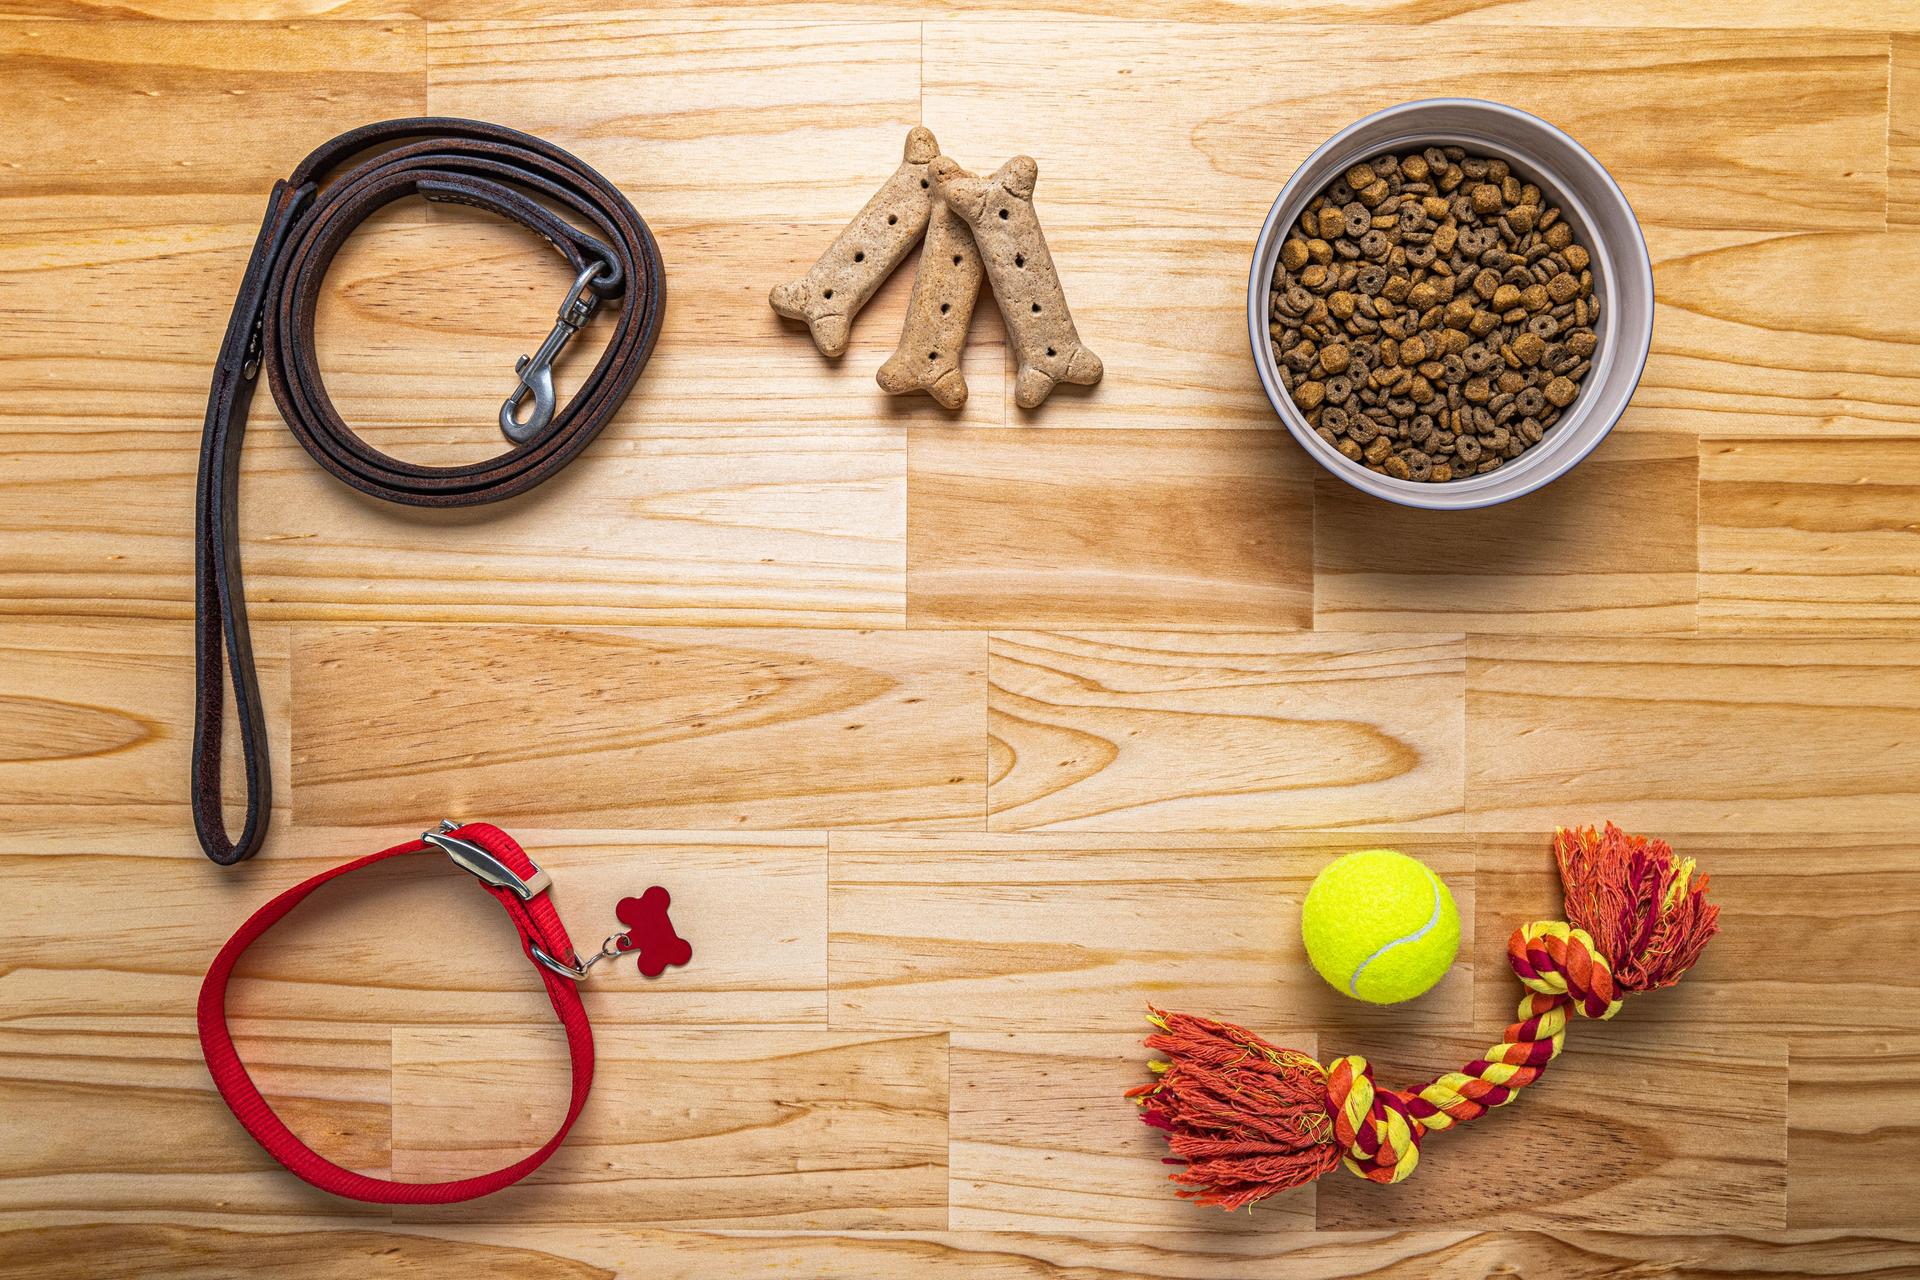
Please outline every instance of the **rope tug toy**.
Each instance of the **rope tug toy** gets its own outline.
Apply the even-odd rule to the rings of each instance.
[[[1694,879],[1694,860],[1677,858],[1667,842],[1626,835],[1610,822],[1603,831],[1559,829],[1554,851],[1565,890],[1566,921],[1532,922],[1517,929],[1508,943],[1508,961],[1528,991],[1503,1039],[1478,1060],[1410,1092],[1377,1086],[1366,1058],[1349,1054],[1324,1066],[1306,1054],[1275,1047],[1245,1028],[1151,1008],[1149,1020],[1159,1029],[1144,1044],[1168,1057],[1150,1064],[1158,1079],[1127,1092],[1141,1105],[1143,1122],[1165,1132],[1183,1197],[1231,1211],[1317,1179],[1338,1164],[1372,1182],[1397,1183],[1413,1173],[1424,1135],[1481,1117],[1539,1078],[1564,1045],[1569,1009],[1589,1019],[1608,1020],[1620,1009],[1624,995],[1672,985],[1693,965],[1717,929],[1718,908],[1706,902],[1707,876]]]

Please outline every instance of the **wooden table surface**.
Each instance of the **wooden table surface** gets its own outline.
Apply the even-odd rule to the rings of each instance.
[[[1005,4],[811,0],[586,16],[580,0],[231,1],[2,0],[0,30],[0,782],[0,1271],[7,1275],[686,1277],[1741,1276],[1920,1275],[1920,34],[1915,0],[1517,0]],[[474,115],[542,134],[606,172],[652,222],[670,269],[665,337],[614,425],[560,479],[503,507],[438,516],[365,501],[319,472],[259,397],[244,457],[243,545],[278,776],[270,848],[232,873],[201,859],[184,806],[191,709],[191,497],[209,369],[269,186],[313,146],[358,123],[413,114]],[[1276,423],[1245,352],[1243,292],[1249,248],[1278,186],[1330,132],[1392,101],[1459,92],[1508,101],[1564,125],[1613,171],[1645,224],[1659,301],[1652,356],[1630,411],[1597,455],[1547,491],[1503,508],[1441,519],[1368,501],[1318,471]],[[253,906],[326,865],[400,841],[447,813],[506,824],[550,870],[576,940],[610,932],[616,897],[665,883],[696,960],[652,983],[624,969],[587,987],[601,1058],[591,1105],[568,1146],[528,1182],[478,1204],[387,1212],[315,1193],[270,1163],[213,1093],[193,1030],[196,989],[215,948]],[[1549,831],[1603,819],[1667,837],[1710,872],[1725,931],[1684,984],[1571,1033],[1567,1057],[1511,1110],[1432,1141],[1412,1183],[1381,1189],[1341,1174],[1233,1218],[1182,1204],[1120,1091],[1143,1078],[1146,1002],[1237,1018],[1322,1057],[1364,1051],[1403,1084],[1473,1057],[1512,1011],[1506,933],[1559,909]],[[293,1127],[337,1161],[415,1180],[489,1169],[537,1143],[564,1107],[564,1045],[493,904],[457,877],[412,867],[357,876],[253,950],[232,1000],[244,1054]],[[958,416],[876,389],[912,280],[898,272],[831,363],[765,305],[868,197],[921,120],[969,167],[1035,155],[1040,213],[1103,385],[1015,409],[1002,324],[983,299],[964,366],[974,394]],[[425,462],[486,457],[514,359],[546,333],[564,266],[487,215],[407,201],[357,234],[328,276],[318,335],[329,392],[374,444]],[[1299,898],[1330,854],[1385,841],[1427,857],[1453,884],[1469,933],[1456,969],[1420,1002],[1370,1011],[1322,986],[1298,946]]]

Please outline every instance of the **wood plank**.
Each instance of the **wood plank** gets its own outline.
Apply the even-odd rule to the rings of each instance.
[[[1696,577],[1697,449],[1693,436],[1622,431],[1549,489],[1489,509],[1435,514],[1377,501],[1324,472],[1315,479],[1315,627],[1320,630],[1469,631],[1481,633],[1564,633],[1691,630],[1695,623]]]
[[[201,871],[187,795],[194,708],[193,633],[187,623],[0,619],[0,740],[11,744],[0,757],[0,812],[7,828],[0,854],[109,846],[142,857],[183,857]],[[267,625],[253,630],[254,654],[272,754],[277,815],[269,840],[282,831],[288,784],[289,669],[286,628]],[[243,784],[237,727],[228,697],[225,743],[228,820],[238,827]]]
[[[1721,931],[1677,988],[1633,996],[1619,1020],[1641,1027],[1724,1029],[1736,1033],[1764,1026],[1777,1033],[1838,1034],[1844,1043],[1864,1027],[1879,1033],[1920,1032],[1920,978],[1883,959],[1906,951],[1920,924],[1920,841],[1905,831],[1852,836],[1820,834],[1771,835],[1737,829],[1711,832],[1655,831],[1708,877],[1710,899],[1719,906]],[[1562,918],[1562,889],[1551,852],[1551,833],[1546,829],[1530,834],[1476,837],[1476,1026],[1494,1030],[1511,1020],[1522,991],[1505,958],[1506,940],[1526,920]],[[1570,811],[1567,824],[1585,820]]]
[[[428,47],[428,99],[433,113],[503,118],[558,145],[591,150],[597,168],[627,191],[649,218],[704,225],[810,222],[838,228],[899,163],[906,132],[920,121],[920,28],[916,22],[696,21],[592,16],[549,22],[447,22],[435,24]],[[737,282],[732,293],[740,304],[755,305],[780,278]]]
[[[1382,1186],[1336,1172],[1317,1183],[1319,1226],[1355,1230],[1390,1220],[1400,1227],[1441,1227],[1463,1222],[1510,1229],[1559,1230],[1568,1227],[1641,1232],[1778,1230],[1786,1226],[1786,1046],[1759,1032],[1685,1036],[1671,1028],[1647,1029],[1616,1023],[1570,1027],[1563,1057],[1516,1102],[1469,1125],[1429,1136],[1414,1176],[1395,1186]],[[1492,1036],[1323,1037],[1321,1054],[1362,1053],[1383,1077],[1409,1086],[1475,1059],[1498,1037]]]
[[[1289,441],[1233,431],[963,431],[921,427],[910,434],[908,460],[908,620],[912,626],[1275,628],[1311,625],[1313,599],[1311,465]]]
[[[686,1228],[925,1229],[946,1226],[948,1049],[945,1036],[879,1037],[796,1031],[705,1031],[648,1029],[600,1030],[596,1035],[597,1091],[566,1147],[522,1183],[475,1204],[396,1208],[396,1220],[504,1222],[556,1220]],[[397,1176],[443,1179],[499,1166],[544,1142],[565,1110],[564,1041],[557,1030],[396,1028],[394,1039],[394,1162]],[[528,1094],[529,1080],[552,1079],[552,1092],[537,1100]]]
[[[1058,635],[1023,633],[995,637],[990,648],[990,828],[996,830],[1070,829],[1111,831],[1379,828],[1385,830],[1458,829],[1461,805],[1464,650],[1459,638],[1261,634],[1190,636],[1161,633]]]
[[[1920,530],[1913,513],[1920,502],[1920,482],[1909,479],[1920,464],[1920,439],[1762,439],[1712,439],[1701,444],[1700,537],[1700,626],[1705,631],[1742,634],[1914,635],[1920,620]]]
[[[283,428],[264,389],[257,397],[242,469],[241,546],[256,619],[622,621],[899,625],[904,607],[906,439],[898,424],[941,412],[930,405],[889,408],[871,375],[886,352],[867,342],[832,373],[764,307],[742,311],[726,280],[777,273],[819,233],[730,239],[746,256],[716,257],[695,230],[665,237],[675,304],[665,340],[618,419],[561,475],[532,494],[478,511],[427,512],[371,501],[324,475]],[[52,600],[71,613],[180,617],[191,616],[190,512],[207,379],[253,231],[234,228],[79,233],[67,252],[0,272],[0,285],[22,312],[12,354],[36,371],[37,393],[0,409],[0,439],[15,462],[1,482],[0,529],[20,542],[0,563],[0,611],[32,613]],[[547,328],[565,278],[543,244],[474,210],[409,227],[424,205],[397,203],[347,244],[323,286],[317,332],[329,395],[369,445],[414,462],[443,465],[495,456],[505,447],[495,424],[504,376]],[[991,330],[968,363],[990,421],[998,422],[1004,351]],[[891,350],[908,280],[874,303],[874,330]],[[564,395],[603,335],[590,331],[559,370]],[[107,324],[141,332],[138,352],[81,337]]]
[[[570,1224],[562,1226],[404,1225],[385,1229],[350,1223],[324,1231],[199,1225],[85,1224],[0,1228],[0,1262],[22,1280],[87,1280],[97,1257],[116,1257],[145,1277],[277,1277],[293,1255],[313,1280],[358,1280],[383,1268],[435,1273],[507,1274],[532,1280],[599,1280],[610,1275],[644,1275],[662,1280],[707,1280],[716,1275],[787,1274],[848,1280],[891,1280],[895,1277],[1030,1276],[1075,1280],[1121,1275],[1149,1280],[1229,1280],[1278,1272],[1304,1280],[1418,1276],[1439,1280],[1482,1280],[1491,1273],[1603,1280],[1642,1272],[1678,1280],[1763,1280],[1780,1277],[1893,1276],[1920,1264],[1920,1238],[1901,1230],[1634,1234],[1586,1231],[1492,1232],[1460,1229],[1347,1232],[1248,1230],[1244,1214],[1207,1230],[1102,1230],[1043,1234],[993,1231],[835,1233],[681,1231]]]
[[[1428,40],[1384,41],[1369,28],[1165,23],[936,22],[926,25],[923,115],[946,149],[967,164],[988,164],[1025,149],[1037,156],[1047,225],[1221,227],[1239,221],[1250,244],[1273,197],[1307,153],[1347,123],[1389,103],[1459,92],[1460,86],[1552,119],[1613,168],[1642,221],[1658,225],[1798,231],[1809,225],[1878,230],[1884,225],[1887,47],[1884,38],[1843,33],[1625,30],[1583,31],[1572,41],[1558,21],[1535,27],[1506,24],[1449,44],[1449,57],[1436,63]],[[1153,182],[1114,183],[1116,138],[1131,156],[1152,156]],[[1049,122],[1036,141],[1034,120]]]
[[[1920,35],[1910,33],[1915,24],[1904,24],[1909,30],[1892,36],[1889,93],[1890,119],[1888,141],[1888,222],[1901,227],[1920,227]]]
[[[676,927],[696,948],[696,962],[648,982],[630,964],[604,965],[582,995],[595,1023],[805,1024],[826,1022],[826,837],[816,834],[723,835],[544,831],[513,827],[513,833],[554,880],[553,899],[578,949],[590,952],[619,928],[614,905],[656,883],[669,888]],[[171,1017],[193,1007],[207,965],[235,927],[270,897],[333,866],[410,839],[415,833],[401,827],[377,832],[305,828],[283,833],[243,872],[220,874],[203,864],[196,849],[168,859],[124,851],[134,838],[0,858],[0,870],[24,913],[0,945],[0,1001],[14,1018]],[[495,902],[436,853],[370,867],[321,891],[248,951],[228,996],[232,1016],[285,1027],[312,1020],[359,1025],[381,1036],[394,1024],[546,1023],[553,1016],[543,988]]]
[[[1898,296],[1920,281],[1920,231],[1834,228],[1822,218],[1813,230],[1656,252],[1656,306],[1654,350],[1634,402],[1644,421],[1694,430],[1707,437],[1913,435],[1920,431],[1920,402],[1911,373],[1920,344],[1920,324],[1907,309],[1884,307],[1878,296]],[[1792,279],[1873,279],[1873,291],[1814,289],[1781,298],[1782,275]]]
[[[384,1216],[384,1209],[341,1201],[289,1177],[242,1129],[212,1086],[193,1022],[178,1006],[167,1020],[72,1019],[0,1027],[0,1213],[20,1223],[48,1224],[59,1214],[78,1214],[93,1222],[107,1210],[137,1215],[211,1215],[232,1220],[262,1216]],[[385,1177],[389,1166],[389,1036],[386,1030],[313,1023],[237,1030],[235,1043],[260,1089],[290,1127],[322,1155],[351,1167]]]
[[[295,684],[295,810],[302,825],[409,825],[444,806],[449,795],[474,797],[493,819],[532,826],[754,828],[931,824],[973,829],[982,823],[984,789],[981,720],[985,638],[961,634],[714,630],[303,627],[298,630]],[[485,726],[449,746],[449,723]]]
[[[76,229],[236,223],[257,229],[271,185],[326,139],[373,120],[426,114],[426,28],[418,21],[227,23],[182,24],[94,20],[81,29],[45,22],[0,23],[0,116],[12,124],[0,141],[0,167],[10,175],[0,194],[8,255],[54,250]]]
[[[1262,1205],[1257,1215],[1224,1216],[1181,1201],[1169,1184],[1163,1136],[1139,1121],[1135,1106],[1121,1095],[1150,1077],[1139,1037],[971,1033],[954,1036],[951,1086],[952,1224],[956,1229],[1039,1232],[1112,1228],[1177,1230],[1228,1225],[1242,1230],[1312,1229],[1315,1193],[1312,1188]],[[1288,1043],[1304,1052],[1315,1052],[1311,1036]]]
[[[1309,9],[1275,0],[1186,0],[1149,4],[1142,0],[1048,0],[1036,5],[1014,0],[950,0],[941,6],[941,16],[991,22],[1013,16],[1045,16],[1063,21],[1090,19],[1178,19],[1185,22],[1278,22],[1287,19],[1366,27],[1407,27],[1468,36],[1486,27],[1813,28],[1825,30],[1900,31],[1920,27],[1920,8],[1910,0],[1843,0],[1825,5],[1808,0],[1701,0],[1629,0],[1602,8],[1567,8],[1548,0],[1459,0],[1440,6],[1425,0],[1321,0]],[[212,12],[247,18],[347,19],[399,15],[444,20],[578,18],[584,12],[577,0],[486,0],[482,3],[416,0],[268,0],[262,3],[209,3],[180,0],[8,0],[0,15],[75,18],[137,14],[176,19],[200,19]],[[918,19],[926,8],[909,0],[782,0],[776,5],[740,0],[709,4],[681,1],[646,6],[653,18],[763,20],[772,12],[782,19],[829,21]]]
[[[1904,829],[1910,817],[1920,770],[1920,649],[1911,642],[1864,640],[1838,646],[1807,639],[1565,638],[1468,639],[1466,767],[1467,825],[1474,831],[1550,831],[1557,822],[1613,820],[1628,828],[1655,832],[1734,830],[1853,833]]]
[[[1867,1023],[1845,1036],[1795,1036],[1788,1040],[1788,1223],[1794,1227],[1844,1228],[1905,1216],[1920,1198],[1920,1052],[1920,1034],[1884,1032]]]
[[[1287,834],[1138,836],[871,834],[836,834],[829,881],[831,1023],[836,1029],[1141,1032],[1148,1003],[1266,1026],[1463,1026],[1472,1020],[1474,852],[1449,837]],[[1397,846],[1426,860],[1445,878],[1463,915],[1462,959],[1429,994],[1389,1010],[1348,999],[1310,969],[1300,940],[1299,907],[1312,878],[1333,856],[1372,844]]]

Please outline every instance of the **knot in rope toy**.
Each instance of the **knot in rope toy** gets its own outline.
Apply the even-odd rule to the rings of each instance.
[[[1508,943],[1508,962],[1526,988],[1516,1020],[1481,1058],[1409,1092],[1376,1085],[1372,1065],[1361,1055],[1340,1056],[1324,1066],[1306,1054],[1275,1047],[1244,1028],[1184,1014],[1149,1011],[1157,1031],[1145,1045],[1169,1057],[1151,1064],[1158,1079],[1128,1092],[1142,1107],[1142,1120],[1166,1133],[1180,1195],[1231,1211],[1316,1179],[1338,1164],[1373,1182],[1398,1183],[1414,1172],[1424,1135],[1478,1118],[1539,1078],[1563,1048],[1569,1012],[1604,1021],[1619,1011],[1625,994],[1672,985],[1690,968],[1717,929],[1718,908],[1706,902],[1707,877],[1694,878],[1694,861],[1676,858],[1666,842],[1627,835],[1609,823],[1602,832],[1560,829],[1554,847],[1565,891],[1567,921],[1532,922],[1517,929]]]

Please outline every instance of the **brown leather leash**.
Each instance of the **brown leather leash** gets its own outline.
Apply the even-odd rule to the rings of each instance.
[[[325,143],[275,186],[230,318],[210,390],[200,461],[196,520],[196,717],[190,799],[197,835],[209,859],[227,866],[254,855],[263,842],[272,806],[269,755],[245,608],[238,536],[238,465],[250,401],[262,368],[281,414],[308,454],[343,483],[380,499],[412,507],[461,507],[498,501],[529,491],[565,466],[610,421],[651,356],[663,315],[665,270],[654,238],[636,210],[611,183],[565,150],[516,130],[461,118],[419,118],[367,125]],[[314,316],[325,271],[350,233],[379,208],[408,195],[479,207],[517,222],[549,241],[575,273],[552,332],[533,356],[520,359],[517,382],[500,412],[500,427],[514,447],[482,463],[435,468],[398,460],[365,444],[338,415],[323,386],[314,345]],[[603,298],[623,298],[608,345],[569,403],[555,409],[550,363]],[[223,686],[230,680],[239,723],[246,783],[246,812],[239,838],[229,837],[222,807]],[[534,407],[523,421],[517,411],[528,398]]]

